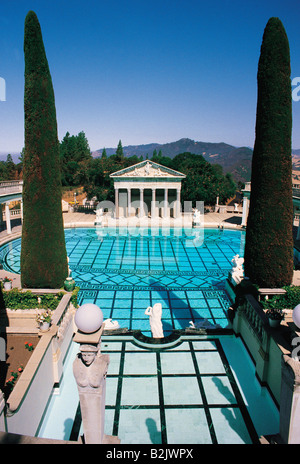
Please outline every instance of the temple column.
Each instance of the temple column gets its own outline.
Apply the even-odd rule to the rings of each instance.
[[[128,202],[127,218],[128,217],[130,217],[131,209],[131,190],[129,187],[127,190]]]
[[[151,210],[151,217],[154,218],[156,217],[156,189],[154,188],[152,189],[152,193]]]
[[[115,216],[118,220],[119,216],[119,190],[116,186],[115,188]]]
[[[180,217],[180,195],[181,191],[178,187],[177,191],[176,206],[176,208],[175,217],[178,218]]]
[[[242,220],[242,226],[246,226],[247,222],[248,215],[249,209],[249,200],[245,195],[243,198],[243,203]]]
[[[142,188],[140,188],[140,209],[139,216],[141,219],[144,215],[144,189]]]
[[[166,187],[164,190],[164,215],[163,213],[164,218],[167,218],[168,217],[167,213],[168,201],[168,190]]]
[[[21,200],[20,203],[20,207],[21,221],[23,224],[23,200]]]
[[[12,233],[11,226],[11,218],[9,206],[10,202],[6,202],[5,205],[5,209],[6,225],[7,233],[10,234]]]

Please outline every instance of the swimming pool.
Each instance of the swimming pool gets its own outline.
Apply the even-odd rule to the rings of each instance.
[[[225,291],[225,281],[232,266],[231,261],[235,254],[243,256],[245,232],[232,230],[175,228],[171,229],[155,228],[122,228],[65,229],[67,252],[72,275],[80,289],[79,304],[91,302],[101,307],[105,319],[110,318],[118,321],[121,327],[126,327],[130,330],[140,330],[146,335],[151,336],[149,318],[145,313],[146,308],[160,301],[163,311],[162,318],[164,334],[168,335],[174,330],[186,329],[191,321],[196,325],[206,320],[213,326],[225,328],[228,324],[226,312],[231,303]],[[0,258],[5,269],[16,273],[20,273],[20,260],[21,238],[7,244],[0,249]]]
[[[255,376],[255,368],[242,341],[224,330],[224,335],[207,335],[195,336],[181,332],[174,341],[162,346],[145,346],[131,330],[141,330],[143,334],[151,336],[149,318],[145,314],[145,308],[161,301],[163,308],[163,329],[166,336],[176,330],[188,327],[190,321],[197,323],[206,319],[213,325],[225,329],[228,325],[226,312],[230,302],[225,290],[225,283],[233,256],[237,254],[243,256],[245,233],[241,231],[210,229],[197,230],[193,229],[85,229],[65,229],[66,245],[73,277],[80,287],[79,304],[90,302],[100,305],[105,318],[117,319],[121,327],[129,328],[128,335],[102,336],[101,352],[110,354],[110,361],[107,378],[105,434],[119,436],[122,444],[257,443],[259,435],[277,433],[279,425],[278,411],[266,389],[261,386]],[[78,351],[78,345],[72,342],[64,363],[63,376],[58,389],[54,388],[38,432],[39,437],[75,440],[83,433],[77,388],[72,371],[72,365]],[[21,238],[7,244],[0,249],[0,258],[6,270],[20,273],[20,260]]]
[[[261,386],[255,376],[255,368],[241,340],[232,335],[217,336],[183,336],[167,347],[145,347],[131,336],[102,336],[101,352],[110,354],[106,385],[105,434],[118,436],[122,444],[257,444],[261,435],[277,433],[279,425],[279,413],[266,389]],[[80,348],[73,342],[64,365],[64,375],[58,391],[52,397],[38,433],[39,437],[76,441],[83,433],[78,393],[72,370],[73,362]]]

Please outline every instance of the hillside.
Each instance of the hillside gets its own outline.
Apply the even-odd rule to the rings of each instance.
[[[220,164],[223,168],[224,173],[230,172],[235,180],[244,182],[250,180],[252,154],[252,150],[247,147],[237,147],[224,143],[197,142],[187,138],[184,138],[174,142],[163,144],[154,143],[143,145],[129,146],[123,147],[124,156],[135,156],[146,158],[147,154],[151,158],[155,149],[158,153],[161,150],[163,156],[174,158],[177,154],[185,152],[202,155],[206,160],[212,164]],[[106,148],[106,152],[109,157],[116,152],[116,148]],[[101,156],[102,149],[93,152],[94,157]]]

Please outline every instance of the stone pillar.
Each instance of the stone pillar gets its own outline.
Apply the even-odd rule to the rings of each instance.
[[[115,187],[115,216],[118,220],[119,216],[119,191],[117,187]]]
[[[177,193],[176,204],[176,210],[175,217],[178,218],[180,217],[180,195],[181,191],[178,187],[177,189]]]
[[[129,187],[127,190],[128,201],[127,212],[127,217],[130,217],[131,209],[131,190]]]
[[[300,362],[287,355],[283,355],[282,360],[282,377],[281,386],[280,409],[280,435],[283,441],[287,444],[300,444]]]
[[[151,210],[151,217],[154,218],[156,217],[156,189],[154,188],[152,188],[152,193]]]
[[[20,203],[20,207],[21,219],[21,223],[23,223],[23,200],[21,200]]]
[[[166,187],[164,190],[164,212],[163,217],[166,218],[168,217],[168,190]]]
[[[249,200],[245,195],[243,198],[243,204],[242,221],[242,226],[246,226],[247,222],[248,215],[249,209]]]
[[[140,209],[139,216],[140,218],[144,217],[144,189],[142,188],[140,188]]]
[[[7,233],[10,234],[12,233],[11,226],[11,219],[9,206],[10,202],[6,202],[5,204],[5,208],[6,224]]]

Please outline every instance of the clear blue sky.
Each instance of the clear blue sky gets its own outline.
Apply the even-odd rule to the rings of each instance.
[[[23,39],[25,17],[29,10],[35,11],[40,22],[55,93],[59,141],[68,130],[72,135],[84,130],[92,150],[117,146],[120,139],[123,145],[172,142],[184,137],[207,142],[224,142],[238,146],[253,146],[255,137],[255,124],[257,91],[256,74],[263,32],[269,17],[276,16],[281,19],[288,35],[291,54],[292,78],[300,75],[300,0],[254,0],[250,1],[232,0],[215,0],[211,2],[193,0],[0,0],[0,76],[6,80],[6,101],[0,101],[0,152],[9,153],[19,152],[24,144],[24,115],[23,111],[24,73]],[[300,148],[300,102],[293,102],[293,148]]]

